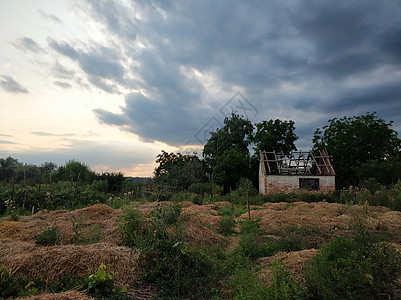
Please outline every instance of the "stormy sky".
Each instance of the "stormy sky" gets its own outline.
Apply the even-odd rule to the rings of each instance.
[[[211,130],[220,127],[224,118],[234,111],[248,118],[254,123],[271,119],[294,120],[300,149],[309,149],[314,131],[333,117],[354,116],[376,111],[378,116],[394,123],[394,130],[401,131],[401,1],[107,1],[50,1],[6,0],[0,2],[0,119],[0,157],[12,156],[29,163],[39,163],[51,160],[62,165],[68,158],[81,160],[97,170],[122,170],[128,175],[151,176],[155,158],[161,150],[178,151],[201,148]]]

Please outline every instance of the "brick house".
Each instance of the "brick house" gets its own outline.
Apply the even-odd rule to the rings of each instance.
[[[259,178],[259,193],[264,194],[280,192],[293,192],[297,190],[303,190],[311,192],[321,192],[325,193],[329,191],[335,190],[335,172],[330,161],[330,159],[326,151],[319,151],[318,155],[314,155],[311,151],[294,151],[288,154],[262,151],[260,153]]]

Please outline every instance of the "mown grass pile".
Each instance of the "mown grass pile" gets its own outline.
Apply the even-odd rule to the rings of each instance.
[[[0,262],[2,269],[0,285],[2,298],[28,296],[47,299],[56,293],[66,293],[66,299],[75,295],[77,299],[93,296],[99,299],[156,298],[198,299],[202,298],[229,299],[353,299],[374,299],[384,294],[395,299],[401,288],[401,253],[388,240],[399,243],[401,224],[400,213],[387,208],[358,205],[345,205],[325,202],[317,203],[296,202],[292,203],[267,203],[262,206],[251,206],[251,220],[245,206],[226,202],[221,202],[199,205],[187,202],[155,202],[151,203],[135,203],[123,209],[113,209],[103,204],[73,211],[41,212],[31,216],[21,216],[18,222],[3,219],[0,223]],[[144,290],[148,290],[147,297],[142,297]]]

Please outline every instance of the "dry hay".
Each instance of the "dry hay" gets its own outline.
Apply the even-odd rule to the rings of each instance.
[[[198,205],[191,203],[184,205],[182,211],[183,215],[189,217],[190,221],[194,222],[198,222],[202,224],[202,225],[206,225],[216,230],[219,228],[218,224],[221,218],[216,210],[216,204]]]
[[[24,241],[33,241],[38,233],[43,231],[50,226],[57,226],[62,233],[62,239],[60,244],[71,244],[71,239],[74,235],[73,227],[73,223],[78,224],[83,235],[90,236],[94,226],[98,226],[101,230],[101,241],[111,243],[118,245],[122,245],[122,238],[117,227],[118,219],[118,215],[122,214],[121,210],[115,210],[104,204],[97,204],[86,208],[73,211],[61,210],[57,211],[45,212],[41,211],[32,216],[21,216],[19,222],[12,222],[6,221],[0,222],[0,238],[11,238]]]
[[[87,295],[83,292],[72,290],[60,293],[47,293],[34,296],[19,298],[21,300],[73,300],[89,300],[94,299]]]
[[[48,247],[33,247],[33,245],[25,242],[6,240],[1,240],[2,244],[0,251],[0,262],[14,275],[19,273],[28,278],[33,278],[40,277],[46,280],[53,281],[57,281],[64,275],[70,273],[78,276],[84,276],[95,273],[101,264],[105,264],[108,272],[115,274],[118,285],[126,286],[134,281],[138,273],[138,253],[130,248],[112,245],[113,244],[102,243],[87,245],[64,245]],[[20,247],[23,249],[13,252],[8,249],[17,249]]]
[[[395,232],[401,233],[401,212],[399,211],[389,211],[382,214],[378,214],[378,218],[382,224],[385,229],[390,231]]]
[[[22,225],[21,227],[21,223],[13,221],[0,221],[0,238],[5,238],[16,235],[20,232]]]
[[[307,250],[296,251],[285,253],[287,252],[280,252],[271,257],[267,257],[261,258],[255,261],[256,265],[262,268],[258,273],[268,284],[271,284],[270,276],[272,263],[277,260],[279,260],[283,262],[286,269],[298,280],[304,266],[306,262],[314,258],[318,250],[312,249],[305,249]]]
[[[311,229],[317,229],[322,232],[326,232],[330,230],[334,227],[347,229],[355,222],[364,222],[368,229],[375,230],[382,228],[396,232],[401,232],[401,212],[390,211],[388,208],[369,206],[365,214],[363,213],[364,207],[358,205],[350,206],[334,203],[321,202],[313,203],[298,202],[290,203],[266,203],[259,209],[250,211],[252,218],[261,218],[261,227],[267,232],[278,232],[284,229],[300,226]],[[247,212],[240,216],[240,220],[247,218]]]
[[[205,227],[197,222],[185,222],[183,225],[186,238],[187,242],[192,243],[196,245],[215,245],[228,246],[228,240],[221,235]]]

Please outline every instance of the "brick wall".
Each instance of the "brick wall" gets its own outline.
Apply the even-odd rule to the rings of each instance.
[[[335,176],[327,176],[295,175],[265,175],[261,173],[259,175],[259,193],[262,194],[282,192],[293,192],[299,189],[299,178],[319,178],[319,186],[320,190],[315,192],[322,192],[326,193],[329,191],[335,190]]]

